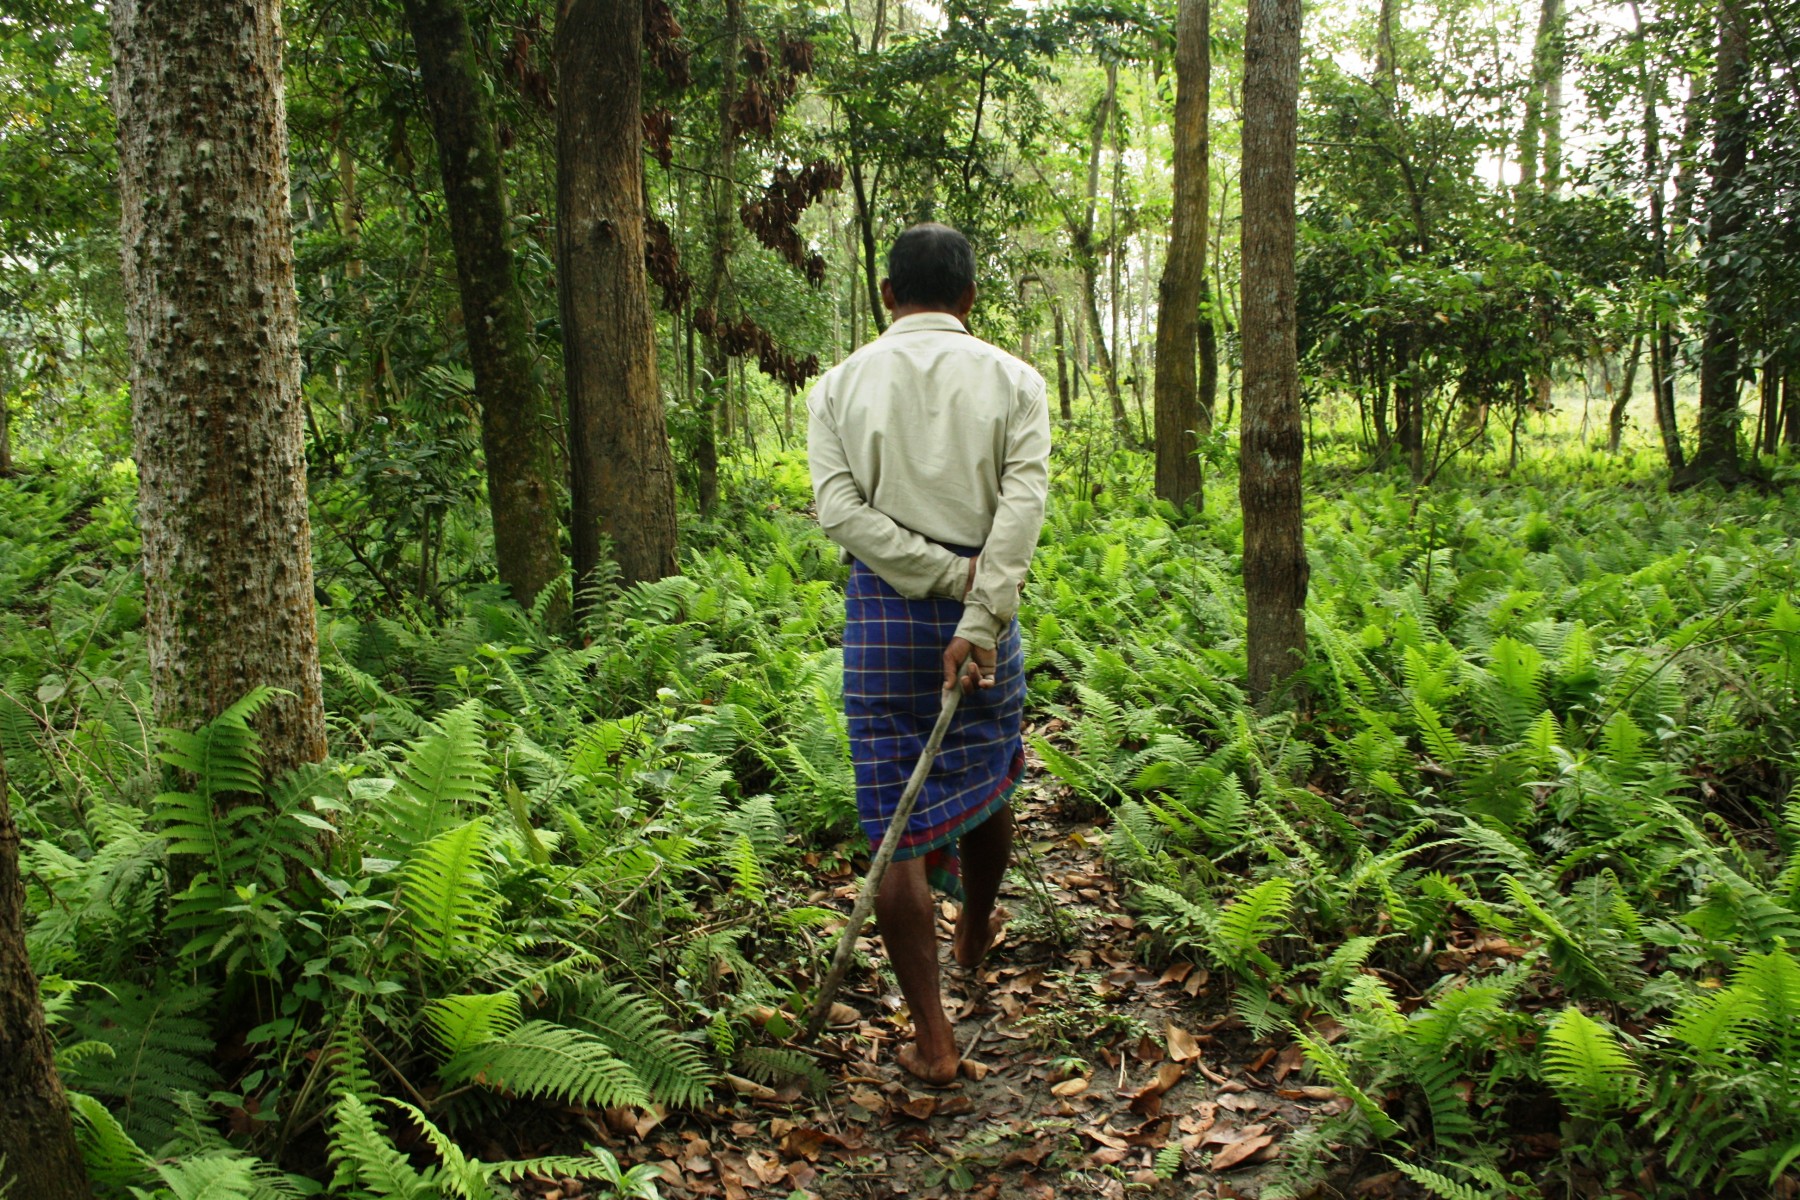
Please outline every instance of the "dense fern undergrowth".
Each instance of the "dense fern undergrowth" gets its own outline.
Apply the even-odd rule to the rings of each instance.
[[[1800,621],[1794,576],[1800,513],[1782,496],[1667,495],[1628,461],[1569,456],[1530,463],[1509,483],[1473,476],[1419,494],[1390,476],[1319,465],[1309,486],[1310,660],[1297,706],[1260,718],[1242,698],[1241,532],[1223,475],[1202,518],[1184,523],[1149,503],[1141,458],[1068,455],[1026,601],[1030,704],[1059,730],[1034,745],[1048,772],[1111,825],[1110,857],[1141,907],[1146,957],[1197,957],[1232,983],[1236,1013],[1260,1035],[1300,1042],[1319,1077],[1353,1104],[1289,1145],[1285,1171],[1295,1193],[1340,1163],[1384,1160],[1441,1197],[1502,1197],[1630,1185],[1639,1195],[1764,1195],[1800,1158],[1800,805],[1793,797]],[[729,1075],[819,1088],[825,1079],[767,1014],[798,1011],[837,915],[810,899],[819,859],[853,848],[853,791],[838,697],[842,568],[805,513],[804,468],[790,457],[743,478],[729,514],[689,530],[684,576],[607,595],[576,649],[477,587],[448,615],[382,611],[375,589],[325,571],[320,619],[334,758],[281,780],[262,777],[253,723],[261,692],[191,736],[150,730],[129,470],[58,461],[0,482],[0,738],[26,839],[30,943],[95,1179],[106,1196],[491,1197],[531,1170],[588,1178],[620,1195],[653,1193],[646,1167],[625,1169],[602,1148],[554,1161],[482,1161],[466,1149],[543,1101],[589,1109],[699,1106]]]

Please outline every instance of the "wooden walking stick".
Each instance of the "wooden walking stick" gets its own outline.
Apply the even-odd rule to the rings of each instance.
[[[883,878],[898,846],[899,836],[904,829],[933,764],[962,695],[960,672],[957,684],[941,691],[940,712],[886,829],[836,948],[831,966],[810,1012],[799,1041],[803,1045],[815,1039],[826,1023],[832,1003],[847,974],[853,954],[856,936],[872,910]]]

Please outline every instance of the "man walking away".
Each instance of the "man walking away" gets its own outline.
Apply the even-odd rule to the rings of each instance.
[[[1025,684],[1016,614],[1021,590],[1043,521],[1048,487],[1049,420],[1044,379],[1030,365],[970,335],[963,323],[976,299],[974,251],[962,233],[941,224],[922,224],[902,232],[891,249],[881,296],[895,319],[884,334],[824,375],[809,396],[809,456],[819,521],[853,564],[847,588],[844,690],[862,828],[878,846],[939,710],[940,689],[960,684],[965,694],[876,897],[879,927],[914,1022],[915,1041],[896,1054],[901,1067],[929,1083],[949,1083],[961,1060],[941,1001],[931,884],[964,901],[952,944],[956,962],[978,967],[999,931],[994,905],[1010,856],[1014,823],[1008,803],[1023,771],[1021,729]]]

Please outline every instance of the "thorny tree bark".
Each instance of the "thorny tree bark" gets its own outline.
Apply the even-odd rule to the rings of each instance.
[[[67,1099],[54,1067],[54,1044],[45,1027],[38,983],[26,953],[24,922],[25,893],[20,873],[20,837],[9,808],[4,758],[0,758],[0,1062],[7,1065],[0,1073],[0,1193],[40,1200],[92,1200],[84,1163],[73,1133]]]
[[[156,719],[165,726],[194,729],[261,684],[286,690],[261,719],[265,767],[271,777],[326,755],[306,487],[279,2],[267,0],[193,4],[170,0],[116,0],[113,10],[114,105],[119,125],[122,248],[146,598],[146,628]]]
[[[1197,391],[1196,362],[1206,270],[1208,190],[1210,54],[1209,0],[1182,0],[1179,8],[1175,62],[1176,84],[1172,225],[1169,247],[1159,288],[1155,360],[1155,490],[1158,497],[1178,506],[1203,507],[1202,476],[1195,435],[1202,429],[1202,403]]]
[[[1247,656],[1250,693],[1264,707],[1276,701],[1284,685],[1302,664],[1305,644],[1303,605],[1308,581],[1301,508],[1302,423],[1298,389],[1295,260],[1295,159],[1301,19],[1301,0],[1249,0],[1245,47],[1242,180],[1243,213],[1242,282],[1243,411],[1241,422],[1240,501],[1244,519],[1244,574],[1248,614]]]
[[[610,543],[621,581],[629,584],[677,573],[677,537],[674,474],[658,383],[653,317],[645,268],[641,94],[642,8],[635,0],[569,0],[557,24],[554,52],[558,75],[557,136],[558,271],[569,416],[573,566],[578,607],[600,575],[604,539]]]
[[[517,282],[508,226],[507,193],[495,124],[477,64],[463,0],[405,0],[405,11],[419,59],[421,82],[431,113],[451,232],[468,354],[480,403],[482,441],[499,577],[519,603],[529,606],[563,571],[553,478],[556,464],[550,408],[537,368],[530,313]]]

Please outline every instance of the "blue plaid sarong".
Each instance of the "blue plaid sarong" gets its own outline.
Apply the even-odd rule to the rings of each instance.
[[[844,639],[844,698],[856,780],[859,820],[873,848],[878,847],[940,709],[943,654],[965,609],[961,601],[905,598],[860,561],[854,561],[846,591],[847,616]],[[957,847],[960,837],[1006,805],[1024,770],[1021,731],[1025,685],[1020,635],[1016,619],[998,642],[995,686],[963,697],[894,855],[897,860],[926,856],[931,883],[957,899],[961,895]],[[965,558],[975,555],[974,549],[948,547]]]

